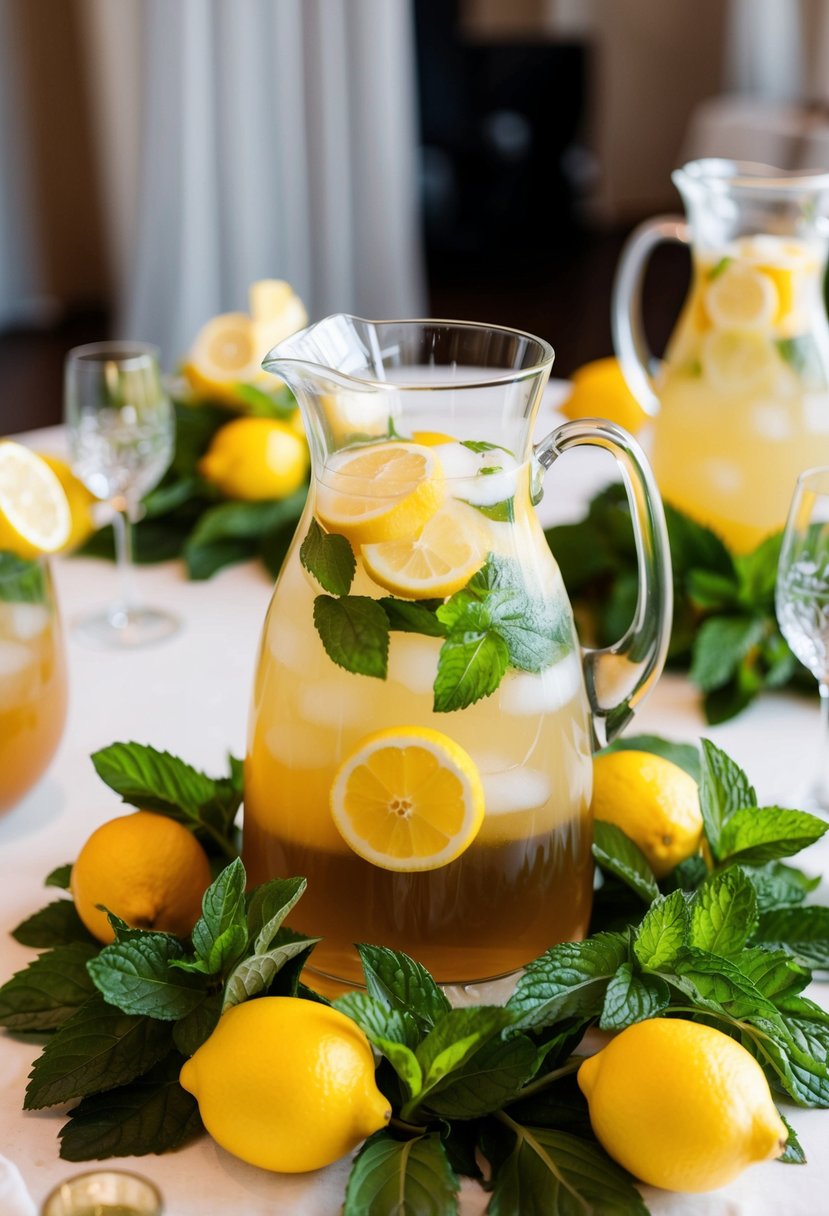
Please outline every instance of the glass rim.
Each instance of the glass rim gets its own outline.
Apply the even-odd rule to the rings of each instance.
[[[829,172],[824,169],[781,169],[764,163],[720,157],[705,157],[689,161],[672,172],[672,179],[677,186],[688,184],[711,186],[718,183],[723,189],[755,191],[786,196],[806,192],[829,190]]]
[[[160,356],[160,349],[154,344],[131,339],[119,340],[112,339],[89,343],[74,347],[67,352],[66,359],[67,364],[74,362],[86,362],[93,363],[116,362],[122,365],[136,364],[149,359],[157,363]]]
[[[370,319],[347,313],[334,313],[279,342],[266,355],[260,364],[268,373],[280,375],[276,368],[289,362],[295,365],[328,372],[339,381],[364,389],[411,393],[461,391],[473,390],[513,383],[539,375],[551,368],[555,357],[555,352],[551,344],[530,332],[511,327],[475,321],[463,321],[441,318],[402,318]],[[538,355],[529,366],[511,370],[498,368],[494,375],[471,380],[462,379],[437,383],[425,381],[406,381],[401,383],[352,375],[307,358],[300,358],[288,351],[294,340],[336,318],[356,322],[376,330],[385,327],[450,329],[460,331],[482,331],[524,340],[534,344],[538,349]],[[275,353],[284,348],[286,353],[281,356]]]
[[[118,1180],[123,1179],[140,1184],[146,1189],[147,1196],[156,1206],[158,1213],[163,1213],[163,1198],[160,1190],[149,1178],[134,1171],[119,1169],[98,1169],[85,1171],[68,1177],[55,1185],[46,1196],[43,1202],[42,1211],[46,1213],[50,1203],[61,1198],[61,1193],[66,1188],[81,1186],[90,1180],[98,1177]]]
[[[797,479],[796,486],[798,489],[803,488],[810,488],[808,484],[813,479],[826,478],[826,489],[813,490],[813,492],[822,493],[829,493],[829,464],[825,465],[818,465],[802,470]]]

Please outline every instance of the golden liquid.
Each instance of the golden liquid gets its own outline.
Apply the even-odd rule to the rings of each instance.
[[[652,465],[664,499],[718,533],[732,550],[744,553],[784,526],[796,478],[803,469],[829,462],[829,388],[827,384],[827,334],[822,292],[822,265],[801,242],[757,238],[746,242],[742,258],[739,249],[727,251],[732,263],[749,265],[765,276],[778,296],[776,310],[767,322],[747,334],[716,324],[706,304],[706,296],[721,256],[696,257],[693,287],[669,347],[658,391],[661,408],[654,427]]]
[[[577,648],[540,674],[508,671],[495,694],[461,711],[434,714],[431,694],[441,640],[399,632],[391,633],[388,678],[383,681],[348,673],[328,659],[312,622],[313,600],[321,590],[298,561],[298,547],[310,523],[306,513],[276,589],[264,630],[254,691],[245,774],[244,861],[251,884],[276,876],[305,875],[309,887],[290,919],[291,927],[324,938],[311,957],[315,969],[349,982],[361,979],[354,943],[385,945],[411,953],[443,982],[478,981],[517,970],[555,942],[583,937],[589,921],[592,887],[590,803],[592,775],[591,736]],[[403,874],[374,866],[355,855],[335,827],[329,809],[330,789],[338,768],[368,733],[391,726],[428,726],[452,736],[474,759],[484,784],[487,812],[479,835],[455,861],[433,871]],[[491,524],[491,548],[519,559],[530,594],[543,594],[571,618],[558,570],[531,510],[518,523]],[[360,564],[351,593],[377,597],[387,593],[372,582]]]
[[[58,623],[54,611],[41,604],[0,602],[0,810],[13,806],[35,783],[45,770],[60,740],[66,715],[67,691],[65,664]]]

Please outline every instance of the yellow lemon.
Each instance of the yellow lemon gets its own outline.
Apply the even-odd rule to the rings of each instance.
[[[417,536],[361,546],[364,568],[373,580],[396,595],[412,598],[441,598],[451,595],[464,586],[485,561],[490,545],[483,517],[473,508],[450,500],[431,517]]]
[[[250,317],[245,313],[233,312],[218,315],[207,322],[197,334],[183,369],[197,396],[236,402],[235,389],[238,384],[260,381],[267,375],[261,369],[262,352],[256,329]]]
[[[439,460],[431,448],[402,441],[393,441],[337,453],[327,464],[317,488],[316,501],[318,515],[328,531],[345,535],[355,546],[415,537],[436,511],[444,495],[444,479]]]
[[[260,361],[277,344],[306,325],[308,321],[307,313],[301,300],[289,283],[283,280],[267,279],[254,282],[249,289],[249,307],[254,329],[254,339],[260,354]]]
[[[755,267],[737,259],[727,262],[724,268],[711,279],[704,293],[705,308],[714,326],[723,330],[769,331],[778,313],[779,301],[777,289],[771,278]]]
[[[41,457],[57,476],[65,492],[70,510],[71,523],[69,536],[63,548],[67,551],[75,550],[83,544],[96,529],[96,524],[93,509],[99,501],[75,475],[67,464],[59,458],[47,453],[40,453]]]
[[[66,494],[57,476],[42,458],[21,444],[6,440],[0,442],[0,549],[12,552],[20,557],[30,559],[44,553],[54,553],[66,545],[71,533],[71,516]]]
[[[673,1191],[702,1192],[726,1185],[749,1165],[780,1156],[788,1134],[776,1110],[763,1070],[749,1052],[733,1039],[718,1030],[686,1020],[659,1018],[636,1023],[623,1031],[602,1050],[582,1063],[576,1080],[588,1100],[592,1130],[611,1157],[645,1183]]]
[[[608,419],[632,433],[638,431],[647,420],[647,415],[629,388],[617,359],[613,357],[606,357],[591,362],[576,370],[571,377],[572,390],[568,398],[558,408],[568,418],[600,417]]]
[[[307,475],[309,460],[306,441],[291,424],[275,419],[260,417],[242,417],[229,422],[217,431],[207,451],[199,463],[199,471],[206,479],[228,497],[248,501],[280,499],[299,489]]]
[[[288,997],[260,997],[232,1007],[221,1017],[211,1036],[181,1068],[180,1084],[197,1098],[201,1117],[210,1135],[226,1150],[249,1163],[268,1170],[293,1173],[319,1169],[341,1158],[368,1136],[386,1126],[391,1115],[390,1103],[375,1085],[373,1052],[364,1034],[353,1021],[335,1009],[316,1002]]]
[[[365,737],[337,772],[331,791],[331,812],[336,825],[349,847],[371,864],[393,871],[410,872],[440,868],[460,856],[477,836],[484,819],[484,790],[477,768],[469,754],[448,736],[434,729],[412,726],[381,730]]]
[[[167,816],[146,811],[137,811],[108,821],[94,831],[82,848],[71,872],[71,889],[77,912],[87,929],[101,942],[113,942],[114,933],[100,904],[133,927],[169,932],[182,937],[188,936],[201,912],[202,897],[212,878],[209,861],[201,845],[186,827]]]
[[[696,782],[687,772],[661,756],[634,750],[619,750],[598,755],[594,760],[593,813],[595,819],[616,824],[639,846],[657,877],[664,877],[681,861],[699,851],[703,825]]]

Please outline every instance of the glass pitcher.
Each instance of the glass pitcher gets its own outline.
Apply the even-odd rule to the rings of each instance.
[[[305,511],[277,582],[264,628],[252,701],[245,774],[244,859],[250,881],[304,874],[309,884],[290,924],[322,939],[311,962],[328,979],[354,984],[361,977],[354,943],[369,942],[410,952],[444,982],[476,982],[514,972],[555,942],[584,936],[590,913],[593,874],[590,813],[593,744],[619,732],[662,669],[671,615],[670,570],[661,502],[634,441],[613,425],[595,420],[562,424],[533,449],[531,433],[554,353],[546,343],[525,333],[475,324],[434,321],[371,322],[335,315],[279,344],[263,363],[292,387],[302,410],[312,454],[312,482]],[[543,472],[564,451],[586,442],[614,453],[630,493],[642,575],[635,617],[625,637],[608,651],[580,652],[563,583],[534,511]]]
[[[662,217],[646,222],[635,231],[623,252],[615,282],[612,315],[615,347],[628,383],[644,408],[654,415],[652,465],[664,499],[718,532],[734,552],[746,552],[784,524],[794,482],[803,468],[829,462],[829,331],[823,294],[829,229],[829,173],[786,173],[763,165],[719,159],[692,161],[672,175],[689,217]],[[660,366],[651,359],[644,336],[639,304],[646,261],[655,244],[675,240],[691,246],[693,271],[690,290]]]

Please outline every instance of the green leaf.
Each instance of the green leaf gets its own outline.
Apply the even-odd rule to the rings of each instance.
[[[487,1216],[569,1216],[576,1213],[599,1213],[603,1216],[647,1216],[647,1208],[628,1175],[610,1160],[598,1145],[568,1133],[545,1128],[520,1126],[510,1119],[509,1124],[516,1137],[512,1152],[499,1165],[492,1184],[492,1197],[487,1208]]]
[[[207,979],[201,974],[182,971],[170,965],[184,957],[184,949],[177,939],[168,934],[145,932],[129,939],[105,947],[88,964],[89,974],[105,1001],[125,1013],[173,1022],[184,1017],[197,1007],[203,998]]]
[[[608,983],[622,964],[628,961],[627,934],[600,933],[584,941],[557,945],[528,965],[518,981],[506,1007],[518,1016],[513,1030],[540,1031],[562,1019],[576,1016],[599,1017]]]
[[[601,751],[602,753],[624,750],[635,750],[647,752],[661,756],[683,769],[699,783],[700,777],[700,751],[695,745],[677,742],[650,734],[640,735],[627,735],[615,740]]]
[[[715,857],[720,858],[719,846],[720,836],[724,823],[737,809],[756,806],[756,794],[745,774],[729,756],[707,739],[701,739],[702,752],[700,786],[700,803],[706,838]]]
[[[247,561],[253,558],[257,551],[257,541],[253,538],[248,539],[224,539],[206,543],[197,543],[190,539],[184,544],[182,551],[189,579],[196,581],[203,581],[209,579],[216,573],[227,566]],[[158,561],[175,554],[164,554],[157,553],[149,560]]]
[[[740,868],[736,867],[708,878],[698,890],[691,912],[691,945],[728,957],[739,954],[753,933],[757,923],[757,903],[754,887],[748,875]]]
[[[291,421],[297,412],[296,399],[288,386],[274,381],[275,391],[266,391],[252,384],[242,383],[235,385],[234,393],[247,408],[246,412],[253,416],[273,418],[283,421]]]
[[[154,1019],[125,1014],[107,1003],[96,993],[69,1018],[47,1043],[32,1069],[24,1103],[24,1110],[35,1110],[107,1090],[129,1082],[140,1076],[166,1055],[171,1045],[171,1028],[169,1024]]]
[[[61,1025],[93,994],[94,988],[85,965],[97,952],[97,945],[83,941],[60,946],[41,954],[24,969],[12,976],[0,989],[0,1023],[8,1029],[19,1032],[52,1030]]]
[[[474,453],[479,454],[492,451],[502,451],[509,455],[513,455],[512,451],[503,446],[485,441],[462,440],[461,445]]]
[[[378,601],[386,613],[390,630],[408,632],[435,637],[446,637],[446,628],[438,618],[435,611],[442,601],[409,601],[387,596]]]
[[[241,859],[237,858],[223,869],[204,894],[202,905],[202,914],[193,929],[192,940],[195,953],[208,975],[218,975],[234,965],[245,951],[248,941],[248,934],[245,901],[246,874]]]
[[[69,1122],[59,1131],[61,1159],[76,1162],[160,1153],[178,1148],[202,1131],[196,1099],[179,1085],[178,1075],[184,1059],[175,1051],[146,1073],[127,1085],[85,1098],[70,1113]]]
[[[458,1212],[458,1180],[449,1162],[439,1134],[433,1132],[410,1140],[400,1141],[387,1132],[380,1132],[368,1141],[358,1155],[352,1167],[347,1184],[343,1216],[429,1216],[452,1216]]]
[[[795,854],[821,838],[829,828],[829,823],[806,812],[772,807],[765,808],[747,807],[732,814],[722,829],[719,845],[721,864],[760,864]]]
[[[301,956],[306,956],[320,939],[307,937],[281,928],[275,936],[268,951],[256,953],[240,961],[228,976],[225,986],[222,1011],[253,997],[267,993],[280,971],[293,960]]]
[[[657,1016],[670,1005],[670,990],[664,980],[654,975],[637,975],[630,963],[624,963],[608,983],[599,1024],[601,1029],[609,1031],[620,1030],[633,1023]]]
[[[411,1013],[426,1031],[451,1009],[450,1002],[429,973],[422,965],[404,953],[384,947],[362,944],[358,944],[357,949],[360,957],[368,993],[385,1007]]]
[[[810,968],[829,971],[829,908],[815,905],[808,906],[780,908],[761,914],[755,936],[756,941],[769,943],[790,950],[797,960]]]
[[[778,1019],[778,1013],[773,1003],[762,996],[759,990],[741,971],[736,963],[696,947],[688,947],[664,972],[672,985],[679,988],[703,1010],[724,1011],[733,1018],[763,1017],[773,1020]]]
[[[441,1086],[430,1094],[426,1105],[431,1113],[446,1119],[459,1120],[476,1119],[495,1112],[518,1096],[522,1088],[538,1068],[539,1054],[533,1042],[523,1034],[507,1039],[491,1038],[470,1056],[464,1064],[456,1068]]]
[[[281,499],[254,501],[228,501],[210,508],[201,515],[189,538],[185,550],[212,545],[220,541],[254,540],[288,522],[294,523],[299,519],[305,502],[306,492],[304,486],[300,491]]]
[[[307,880],[300,877],[285,879],[271,879],[257,886],[253,891],[248,909],[247,918],[249,939],[254,942],[254,953],[261,953],[268,950],[282,925],[303,894],[307,886]]]
[[[173,1041],[177,1049],[186,1057],[192,1056],[207,1039],[217,1025],[221,1012],[222,992],[212,992],[205,995],[200,1004],[182,1019],[176,1022],[173,1028]]]
[[[761,616],[751,616],[711,617],[700,626],[693,647],[690,679],[705,692],[723,687],[732,677],[745,656],[763,639],[767,625]]]
[[[22,558],[8,551],[0,550],[0,600],[17,603],[46,603],[46,588],[43,569],[40,562]]]
[[[465,708],[495,691],[505,673],[509,660],[508,646],[496,632],[467,633],[459,640],[451,638],[444,642],[439,652],[437,674],[434,685],[434,712],[449,712]]]
[[[403,1044],[414,1051],[423,1036],[423,1026],[412,1013],[398,1008],[390,1008],[364,991],[354,991],[345,994],[334,1001],[334,1007],[353,1019],[361,1028],[371,1041],[383,1041]]]
[[[514,1014],[506,1008],[495,1006],[472,1006],[451,1010],[442,1016],[417,1047],[416,1055],[423,1074],[422,1089],[416,1102],[419,1106],[456,1071],[460,1069],[483,1045],[497,1035],[513,1021]]]
[[[788,1136],[785,1150],[777,1160],[784,1164],[806,1164],[807,1160],[803,1149],[799,1142],[795,1130],[789,1122],[784,1114],[778,1110],[778,1114],[787,1130]]]
[[[753,867],[749,873],[757,895],[758,910],[762,912],[769,911],[780,906],[789,906],[802,903],[806,896],[818,887],[821,880],[819,875],[811,878],[798,869],[786,865],[780,862],[771,862],[761,867]]]
[[[312,517],[308,532],[300,547],[299,554],[301,563],[325,590],[336,596],[344,596],[348,594],[356,571],[356,559],[348,539],[344,536],[325,532],[320,526],[316,519]]]
[[[72,863],[67,863],[51,871],[44,881],[44,885],[56,887],[68,891],[71,881]]]
[[[602,869],[613,874],[633,890],[645,903],[650,904],[659,894],[659,889],[649,864],[639,848],[617,825],[594,819],[592,852],[595,859]]]
[[[737,604],[739,595],[739,584],[733,576],[705,569],[692,569],[687,574],[686,587],[689,598],[696,607],[708,610],[733,610]]]
[[[655,900],[637,929],[633,945],[634,952],[641,965],[649,970],[656,971],[674,962],[688,941],[690,930],[690,916],[687,903],[682,891],[678,890],[668,895]]]
[[[552,602],[528,594],[521,566],[515,559],[491,554],[483,567],[470,580],[466,588],[451,598],[437,613],[453,634],[457,630],[483,630],[490,626],[506,643],[511,664],[518,669],[537,672],[550,665],[572,648],[569,616],[554,609]],[[477,600],[487,608],[488,625],[465,624],[463,618],[472,600]],[[452,623],[453,615],[459,618]]]
[[[742,951],[734,960],[740,971],[757,989],[762,995],[779,1006],[780,1001],[797,994],[810,982],[811,972],[796,962],[787,951],[775,949],[769,946],[757,946]]]
[[[75,942],[91,943],[95,940],[80,920],[73,901],[68,899],[60,899],[52,902],[25,920],[12,931],[12,937],[21,944],[37,949],[46,949]]]
[[[384,679],[387,674],[389,638],[389,626],[386,614],[378,602],[366,596],[344,596],[338,599],[322,594],[314,600],[314,623],[327,654],[337,665],[353,673]]]

